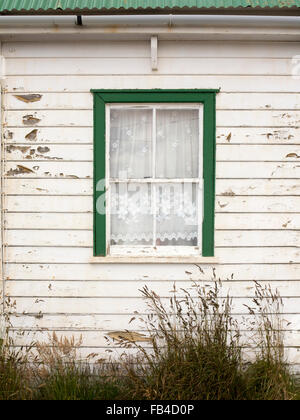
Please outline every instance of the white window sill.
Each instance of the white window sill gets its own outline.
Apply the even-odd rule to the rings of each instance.
[[[91,263],[116,263],[120,264],[129,263],[140,263],[144,264],[153,263],[155,264],[160,263],[188,264],[218,264],[218,257],[187,256],[119,256],[113,255],[115,256],[108,256],[104,257],[96,256],[92,257],[89,261]]]

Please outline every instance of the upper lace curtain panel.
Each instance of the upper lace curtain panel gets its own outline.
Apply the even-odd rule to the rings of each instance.
[[[145,107],[141,109],[135,108],[119,108],[110,110],[110,181],[111,245],[151,245],[155,246],[174,245],[196,246],[198,238],[198,203],[199,185],[197,181],[199,177],[199,109],[153,109]]]

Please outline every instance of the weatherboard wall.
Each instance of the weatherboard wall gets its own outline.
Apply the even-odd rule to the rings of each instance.
[[[129,329],[142,333],[139,322],[128,323],[136,312],[145,313],[146,307],[139,291],[145,284],[166,299],[169,295],[175,280],[178,287],[189,287],[191,280],[209,281],[214,273],[224,281],[224,287],[234,297],[235,313],[240,317],[248,312],[244,305],[253,295],[255,280],[279,289],[284,301],[284,319],[288,321],[285,340],[288,356],[295,369],[300,369],[300,255],[299,251],[300,201],[300,100],[299,79],[292,77],[292,57],[300,54],[300,44],[296,42],[242,42],[160,41],[158,51],[158,71],[151,71],[150,43],[145,41],[126,42],[88,41],[74,44],[66,42],[7,42],[2,45],[6,71],[2,97],[5,163],[3,191],[5,195],[4,267],[5,293],[16,301],[16,312],[11,318],[15,330],[27,333],[16,337],[17,346],[32,340],[46,340],[52,331],[69,336],[83,336],[82,353],[106,354],[107,344],[104,337],[107,333]],[[93,253],[93,99],[90,89],[120,89],[220,89],[217,99],[217,146],[215,220],[215,252],[219,264],[202,266],[203,275],[195,265],[179,264],[93,264],[89,262]]]

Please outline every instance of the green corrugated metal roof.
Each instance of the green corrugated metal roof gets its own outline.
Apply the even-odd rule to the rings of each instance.
[[[105,11],[131,10],[162,9],[197,8],[195,9],[208,8],[285,8],[300,7],[300,0],[0,0],[0,13],[16,13],[20,12],[37,11],[41,12],[52,11],[92,10]]]

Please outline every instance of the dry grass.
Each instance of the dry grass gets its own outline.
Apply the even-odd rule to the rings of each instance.
[[[150,338],[151,352],[142,345],[123,340],[125,354],[128,347],[133,346],[139,351],[136,357],[125,356],[121,364],[111,363],[94,365],[88,360],[80,360],[78,352],[82,344],[82,337],[77,342],[74,338],[58,337],[54,332],[46,343],[34,343],[35,357],[30,348],[16,350],[11,339],[8,339],[9,317],[6,318],[7,329],[0,341],[0,400],[16,399],[55,400],[112,400],[116,399],[167,400],[281,400],[300,399],[300,393],[290,372],[284,356],[283,335],[284,328],[281,315],[282,303],[279,292],[273,292],[269,286],[263,287],[255,281],[255,294],[251,305],[247,306],[251,320],[246,329],[251,338],[244,343],[240,326],[233,314],[232,298],[221,295],[221,282],[216,279],[213,272],[213,285],[203,287],[195,282],[191,292],[184,289],[176,290],[175,286],[169,304],[165,305],[157,294],[145,287],[140,291],[147,302],[150,312],[149,316],[143,319]],[[247,360],[245,348],[252,350],[253,359]]]
[[[220,292],[221,283],[214,278],[214,287],[201,287],[195,283],[193,296],[186,290],[174,291],[174,296],[170,300],[169,309],[165,307],[157,294],[145,287],[141,291],[146,300],[152,313],[145,322],[153,345],[153,352],[149,353],[140,345],[135,345],[139,350],[139,356],[134,360],[128,359],[124,364],[129,380],[130,393],[137,399],[189,399],[212,400],[286,400],[295,398],[295,383],[284,358],[283,331],[280,317],[282,302],[278,292],[273,292],[269,286],[263,287],[255,281],[255,296],[252,301],[253,305],[248,308],[252,321],[247,330],[251,333],[251,343],[247,342],[242,345],[240,327],[232,314],[232,301],[229,296],[221,297]],[[251,347],[255,355],[251,363],[245,356],[242,349]]]
[[[266,400],[289,400],[294,398],[296,394],[296,384],[294,379],[289,370],[284,353],[284,327],[282,315],[282,309],[283,303],[278,290],[273,291],[269,285],[263,286],[255,281],[255,296],[253,299],[253,306],[248,308],[249,312],[255,319],[254,326],[248,327],[253,333],[255,353],[255,360],[248,367],[245,373],[247,381],[249,395],[251,399]]]
[[[140,353],[136,360],[125,364],[133,396],[138,399],[236,399],[242,386],[242,378],[240,373],[241,357],[241,351],[239,341],[240,336],[238,326],[231,315],[230,310],[231,299],[228,297],[219,303],[218,296],[218,285],[216,281],[214,288],[201,288],[195,283],[196,299],[192,297],[188,291],[182,289],[178,298],[175,290],[168,309],[164,307],[160,298],[157,294],[146,287],[142,288],[142,294],[146,299],[152,314],[148,318],[146,324],[153,347],[153,352],[146,351],[141,345],[137,345]]]
[[[108,366],[100,364],[94,366],[86,359],[81,361],[77,353],[82,344],[82,336],[76,341],[73,336],[71,339],[64,337],[59,337],[54,333],[49,338],[49,342],[45,343],[38,343],[36,347],[38,354],[39,365],[35,370],[35,376],[36,390],[34,396],[35,399],[44,400],[109,400],[117,398],[120,395],[121,389],[118,378],[114,373],[113,365]]]
[[[26,358],[22,349],[18,350],[14,350],[2,341],[0,344],[0,400],[27,400],[32,398],[31,379],[31,371],[29,368]]]
[[[9,335],[10,321],[9,314],[15,310],[15,302],[8,298],[3,302],[0,295],[0,304],[3,309],[5,304],[6,311],[1,314],[0,323],[0,400],[23,400],[32,398],[32,391],[30,387],[31,381],[31,370],[28,358],[31,348],[24,349],[15,347],[12,339]]]

